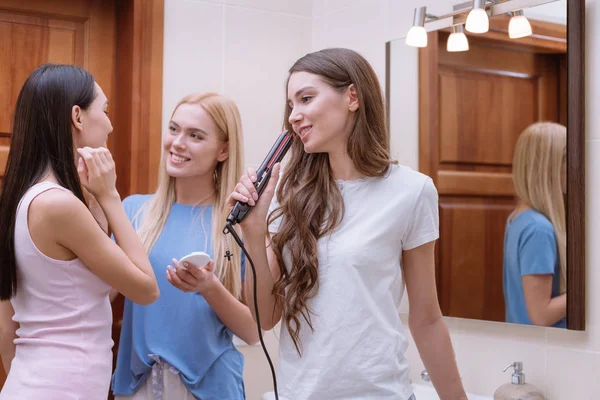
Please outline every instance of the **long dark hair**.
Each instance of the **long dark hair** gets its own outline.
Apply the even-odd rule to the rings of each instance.
[[[279,304],[283,304],[283,317],[297,351],[301,355],[301,344],[299,338],[302,317],[312,330],[311,313],[307,301],[316,294],[318,287],[318,261],[317,242],[319,238],[333,231],[343,218],[344,208],[340,190],[330,172],[329,158],[327,153],[307,154],[301,141],[294,135],[290,158],[276,193],[281,205],[269,215],[269,222],[283,215],[281,226],[273,238],[273,250],[279,263],[281,275],[274,288]],[[341,92],[354,83],[359,104],[353,128],[347,142],[347,152],[359,172],[370,177],[381,177],[387,173],[391,164],[389,139],[385,121],[384,101],[377,75],[367,60],[355,51],[341,48],[333,48],[310,53],[299,59],[289,70],[290,75],[295,72],[303,71],[317,75],[325,82]],[[292,261],[288,272],[283,259],[283,250],[286,246],[290,249]],[[285,128],[289,131],[293,129],[289,121],[290,107],[286,106],[284,121]]]
[[[15,108],[12,135],[6,170],[0,195],[0,300],[8,300],[16,294],[17,286],[17,275],[14,240],[16,213],[20,201],[29,188],[41,180],[49,170],[53,172],[59,184],[74,193],[82,202],[86,203],[82,190],[75,162],[71,115],[73,106],[77,105],[82,109],[86,110],[96,97],[94,78],[87,72],[79,67],[68,65],[44,64],[36,69],[27,79],[20,91]]]

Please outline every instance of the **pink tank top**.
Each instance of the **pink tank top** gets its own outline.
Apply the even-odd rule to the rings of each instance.
[[[11,300],[15,313],[13,319],[20,324],[15,342],[16,354],[4,387],[0,395],[0,400],[25,399],[54,400],[106,400],[109,389],[112,369],[112,312],[109,298],[110,286],[94,274],[78,259],[67,261],[55,260],[44,255],[35,245],[30,235],[28,225],[28,210],[31,202],[37,195],[51,189],[68,190],[52,182],[42,182],[29,189],[21,200],[17,212],[15,230],[15,247],[18,276],[17,295]]]

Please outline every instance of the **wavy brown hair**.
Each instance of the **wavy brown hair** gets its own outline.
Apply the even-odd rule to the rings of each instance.
[[[328,153],[307,154],[301,141],[295,134],[289,156],[276,193],[280,205],[268,216],[269,223],[283,216],[278,232],[272,237],[272,247],[280,267],[281,274],[274,287],[274,292],[283,311],[283,318],[297,351],[301,355],[300,330],[302,317],[312,331],[311,313],[308,302],[318,291],[318,263],[317,240],[335,229],[344,216],[344,206],[340,191],[331,173]],[[342,94],[353,84],[356,90],[359,106],[355,114],[354,126],[347,141],[346,150],[358,171],[369,177],[380,177],[386,174],[391,164],[388,133],[386,128],[383,96],[376,73],[366,59],[354,51],[340,48],[333,48],[310,53],[299,59],[289,70],[288,82],[292,73],[304,71],[315,75]],[[284,247],[290,249],[292,262],[288,271],[282,256]],[[285,129],[293,131],[289,119],[292,109],[286,104],[284,123]]]

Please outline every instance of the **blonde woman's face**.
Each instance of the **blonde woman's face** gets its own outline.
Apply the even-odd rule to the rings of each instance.
[[[197,104],[190,104],[184,103],[177,108],[169,124],[168,131],[163,140],[163,146],[165,154],[167,172],[171,177],[180,178],[198,177],[213,174],[217,164],[227,159],[228,155],[228,144],[222,140],[216,123],[203,107]]]

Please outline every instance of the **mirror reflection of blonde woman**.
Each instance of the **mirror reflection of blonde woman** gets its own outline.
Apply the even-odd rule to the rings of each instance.
[[[507,322],[566,328],[566,232],[564,195],[566,191],[566,128],[559,124],[548,122],[539,122],[529,126],[521,133],[516,146],[513,159],[513,179],[518,200],[516,208],[509,216],[506,227],[504,245],[503,279]]]

